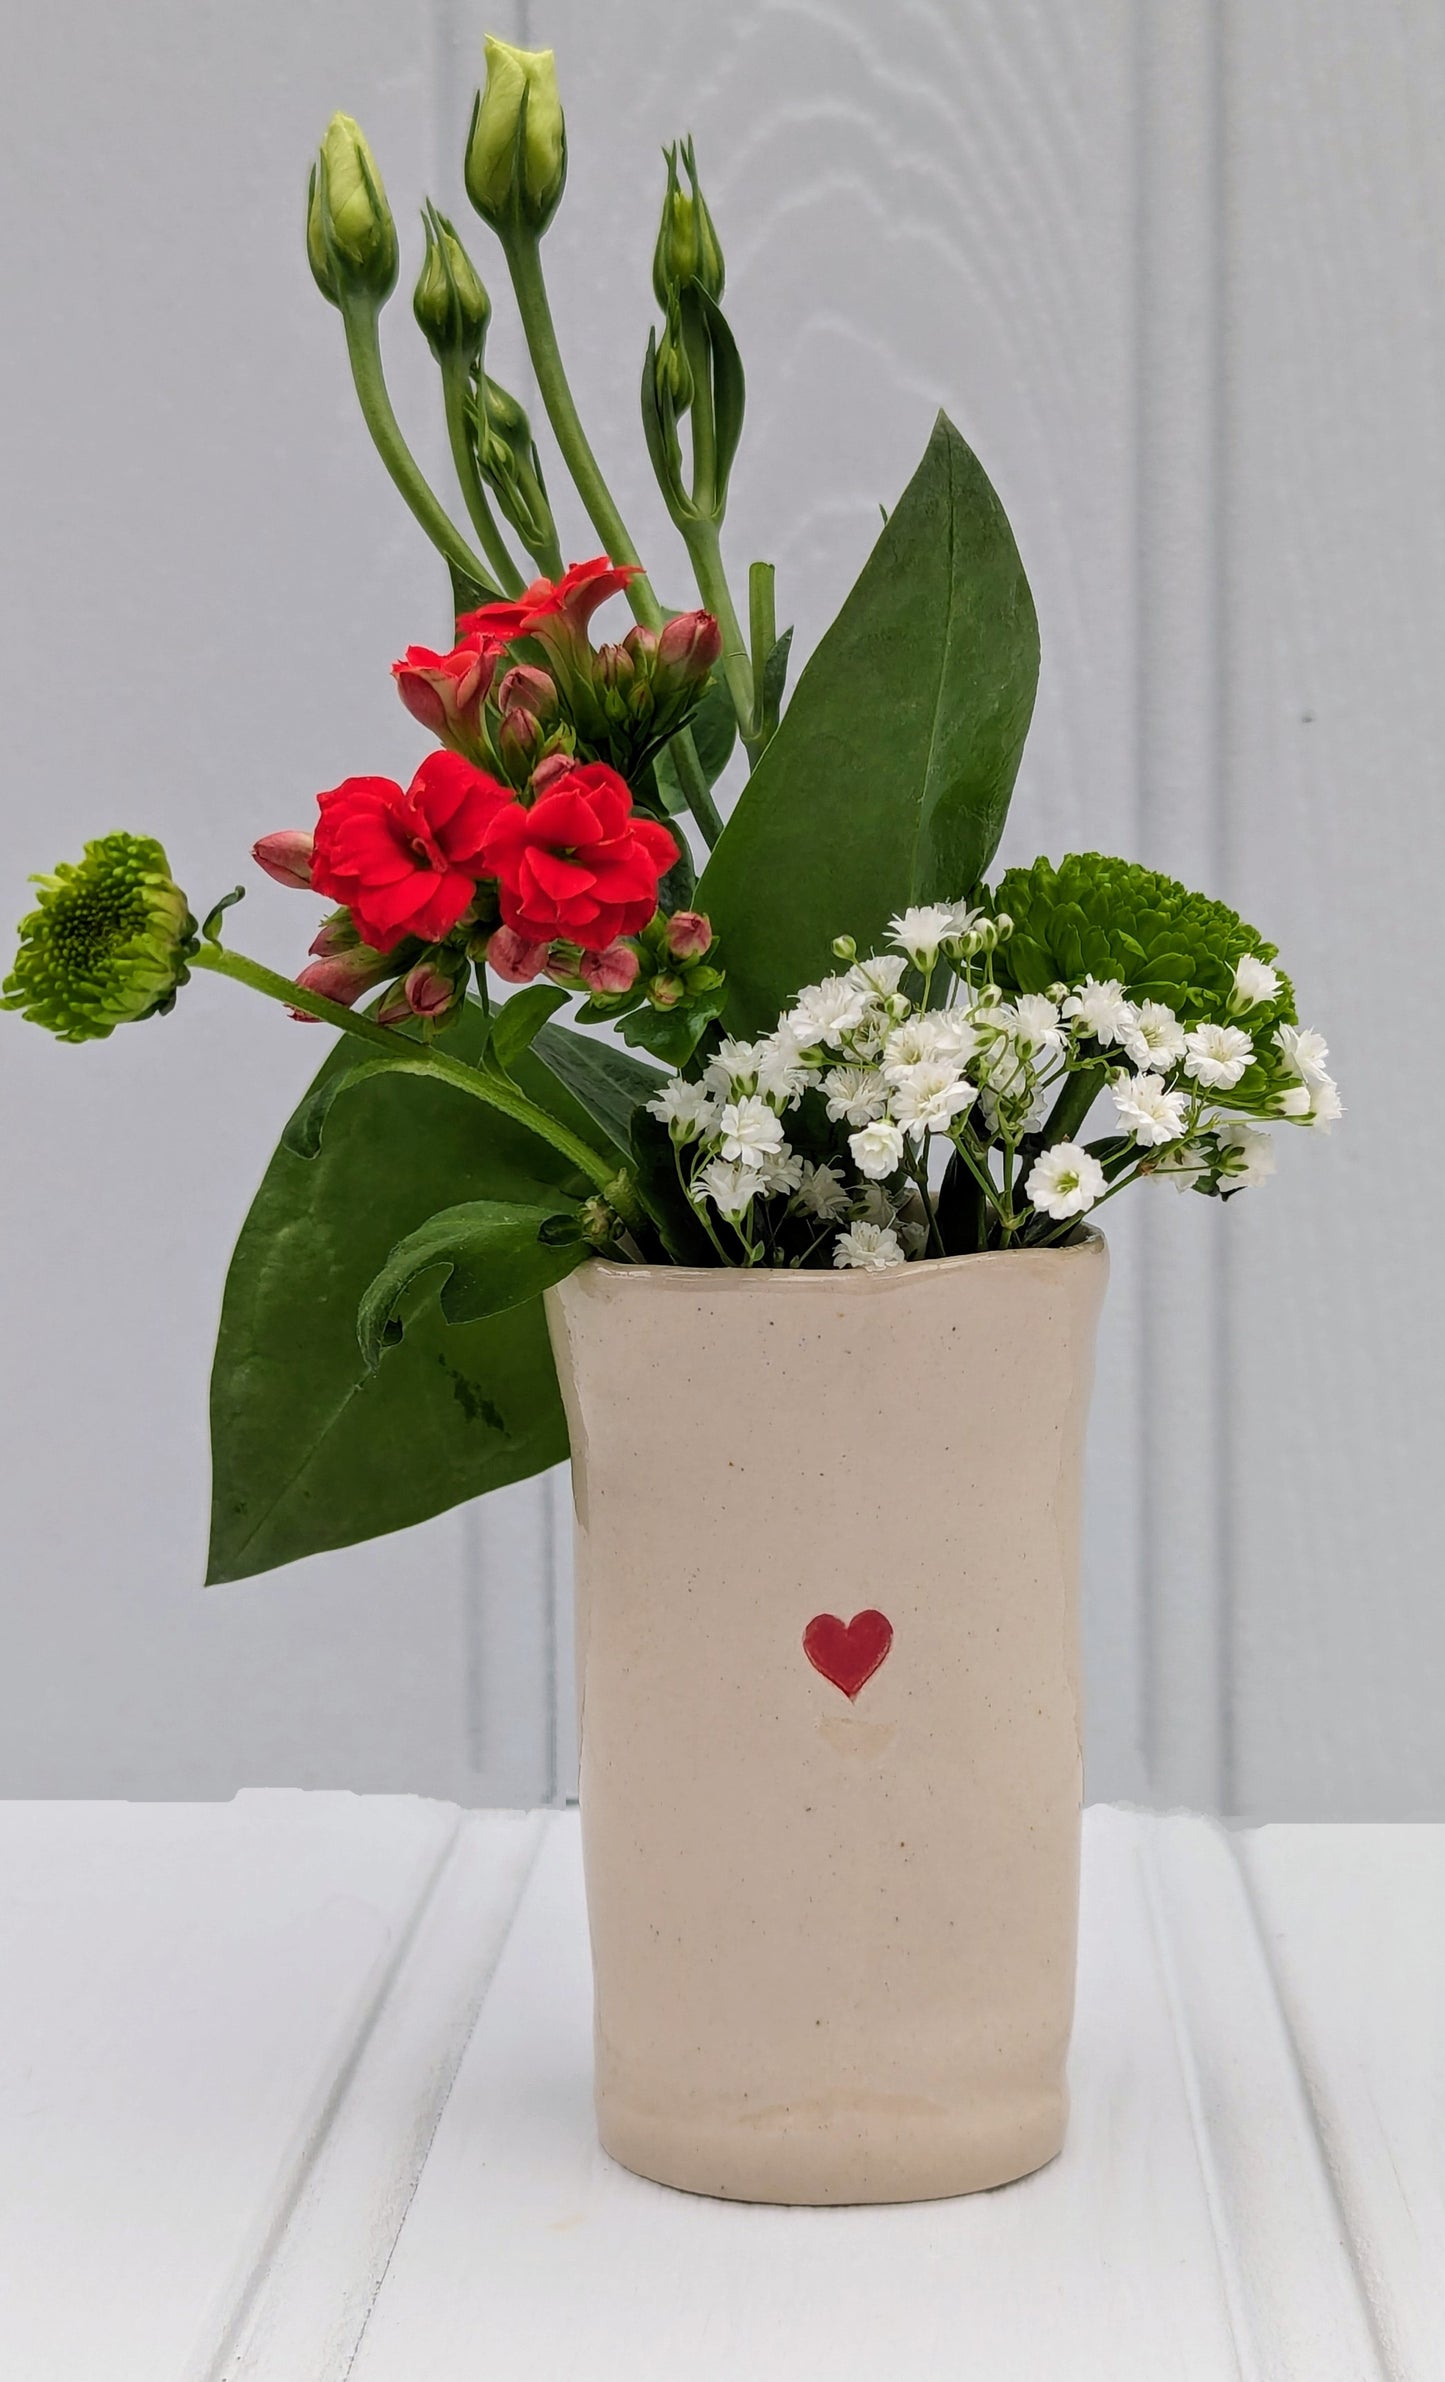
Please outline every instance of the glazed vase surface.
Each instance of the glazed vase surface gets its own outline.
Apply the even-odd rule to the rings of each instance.
[[[642,2176],[722,2198],[806,2204],[906,2201],[983,2190],[1030,2172],[1056,2155],[1064,2138],[1077,1926],[1081,1769],[1076,1605],[1082,1451],[1107,1251],[1093,1230],[1068,1247],[917,1262],[879,1274],[631,1268],[591,1260],[546,1296],[573,1448],[582,1827],[595,1986],[596,2104],[603,2147]]]

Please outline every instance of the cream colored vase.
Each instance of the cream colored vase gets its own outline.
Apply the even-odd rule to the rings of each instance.
[[[1093,1231],[1069,1249],[962,1256],[884,1272],[753,1274],[586,1264],[546,1298],[571,1431],[576,1514],[582,1825],[595,1979],[596,2100],[602,2144],[628,2168],[667,2184],[732,2199],[811,2204],[921,2199],[993,2187],[1039,2167],[1062,2147],[1074,1979],[1081,1782],[1076,1611],[1081,1456],[1107,1250]]]

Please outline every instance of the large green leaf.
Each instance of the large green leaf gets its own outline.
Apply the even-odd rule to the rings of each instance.
[[[558,1081],[586,1109],[595,1130],[588,1136],[596,1142],[598,1129],[618,1152],[630,1153],[633,1113],[668,1080],[662,1072],[635,1058],[609,1039],[584,1035],[572,1029],[547,1023],[540,1028],[533,1040],[533,1050]],[[560,1112],[554,1095],[546,1102],[555,1114]]]
[[[432,1299],[376,1374],[368,1371],[356,1335],[361,1297],[396,1243],[439,1209],[478,1197],[555,1206],[554,1191],[585,1195],[590,1188],[548,1146],[501,1115],[445,1086],[387,1069],[354,1087],[332,1110],[317,1157],[277,1149],[243,1228],[229,1272],[212,1383],[213,1505],[209,1579],[227,1581],[399,1528],[566,1458],[567,1436],[539,1299],[475,1323],[448,1325]],[[522,1087],[590,1138],[606,1137],[530,1053],[515,1069]],[[479,1015],[470,1008],[444,1047],[475,1058],[483,1039]],[[345,1036],[321,1070],[323,1078],[352,1068]]]
[[[363,1355],[372,1368],[401,1343],[411,1319],[404,1307],[408,1292],[425,1277],[433,1278],[442,1314],[449,1324],[467,1323],[523,1306],[572,1271],[592,1254],[579,1232],[573,1210],[559,1214],[555,1207],[489,1200],[468,1202],[439,1211],[398,1244],[363,1296],[356,1322]]]
[[[728,1025],[744,1034],[767,1026],[800,985],[829,971],[832,938],[850,932],[865,951],[877,942],[891,914],[911,902],[956,897],[972,890],[997,848],[1032,711],[1038,670],[1038,628],[1027,581],[1006,517],[982,467],[946,416],[940,415],[922,461],[841,612],[804,671],[787,712],[746,787],[703,876],[696,899],[723,936],[729,983]]]

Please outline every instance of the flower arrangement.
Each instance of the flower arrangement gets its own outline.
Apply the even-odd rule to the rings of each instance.
[[[1269,1124],[1325,1128],[1341,1112],[1320,1036],[1302,1028],[1274,948],[1224,906],[1127,861],[1086,853],[989,878],[1032,711],[1040,650],[1033,604],[1009,524],[979,462],[946,417],[786,707],[790,632],[777,632],[773,566],[754,561],[741,617],[720,542],[745,412],[745,373],[722,305],[726,267],[690,140],[668,151],[640,398],[646,448],[701,602],[672,609],[652,587],[576,411],[543,276],[542,242],[566,183],[566,134],[552,56],[490,40],[464,161],[467,196],[500,245],[553,442],[604,551],[566,566],[538,445],[523,406],[487,372],[488,290],[451,222],[428,202],[413,314],[434,358],[465,530],[421,473],[390,403],[378,324],[399,277],[399,240],[374,157],[351,119],[333,118],[310,178],[305,233],[314,280],[339,317],[362,416],[388,473],[449,572],[448,635],[394,661],[396,693],[432,744],[408,785],[359,776],[319,794],[313,823],[263,835],[253,857],[269,877],[329,905],[293,978],[244,957],[222,935],[239,887],[198,922],[153,839],[112,832],[43,878],[2,1001],[69,1042],[168,1011],[196,969],[224,975],[341,1034],[274,1155],[231,1265],[212,1392],[216,1487],[211,1577],[230,1578],[402,1524],[557,1460],[567,1448],[540,1293],[584,1261],[878,1272],[953,1254],[1055,1245],[1143,1176],[1225,1201],[1272,1171]],[[739,747],[748,771],[725,826],[715,790]],[[619,602],[633,614],[625,635],[594,642],[595,616]]]

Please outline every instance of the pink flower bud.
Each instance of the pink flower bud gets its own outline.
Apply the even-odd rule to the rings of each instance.
[[[690,910],[673,914],[666,922],[666,941],[669,952],[676,958],[683,960],[699,958],[709,950],[713,940],[713,932],[708,916]]]
[[[700,610],[679,615],[665,624],[658,637],[656,659],[658,673],[677,683],[698,684],[705,679],[721,654],[721,635],[717,620],[708,612]]]
[[[546,732],[535,713],[520,705],[503,712],[497,730],[497,750],[504,772],[513,784],[524,784],[532,773],[545,744]]]
[[[355,950],[360,941],[358,931],[348,909],[338,909],[327,917],[309,947],[310,954],[319,958],[327,958]]]
[[[532,780],[533,795],[540,796],[557,779],[570,773],[577,766],[575,756],[559,750],[548,756],[535,770]]]
[[[278,883],[297,889],[309,889],[312,879],[312,855],[314,840],[312,832],[299,830],[282,830],[263,837],[253,845],[253,857],[261,868]]]
[[[640,968],[639,955],[633,946],[619,938],[599,953],[582,952],[577,972],[594,993],[614,995],[629,992],[637,980]]]
[[[549,942],[530,941],[512,929],[502,925],[492,934],[486,953],[487,965],[504,981],[521,984],[531,981],[544,971],[551,947]]]
[[[342,1005],[349,1007],[393,972],[387,956],[359,943],[354,949],[319,959],[299,973],[295,980],[298,985]],[[313,1022],[306,1011],[293,1010],[290,1015],[304,1022]]]
[[[497,690],[496,701],[503,714],[516,710],[529,713],[538,721],[549,722],[557,715],[559,706],[556,684],[546,671],[526,665],[517,665],[507,671]]]
[[[455,971],[439,964],[434,958],[424,957],[415,964],[404,979],[400,989],[411,1012],[419,1017],[436,1019],[454,1007],[462,996],[462,985]]]

